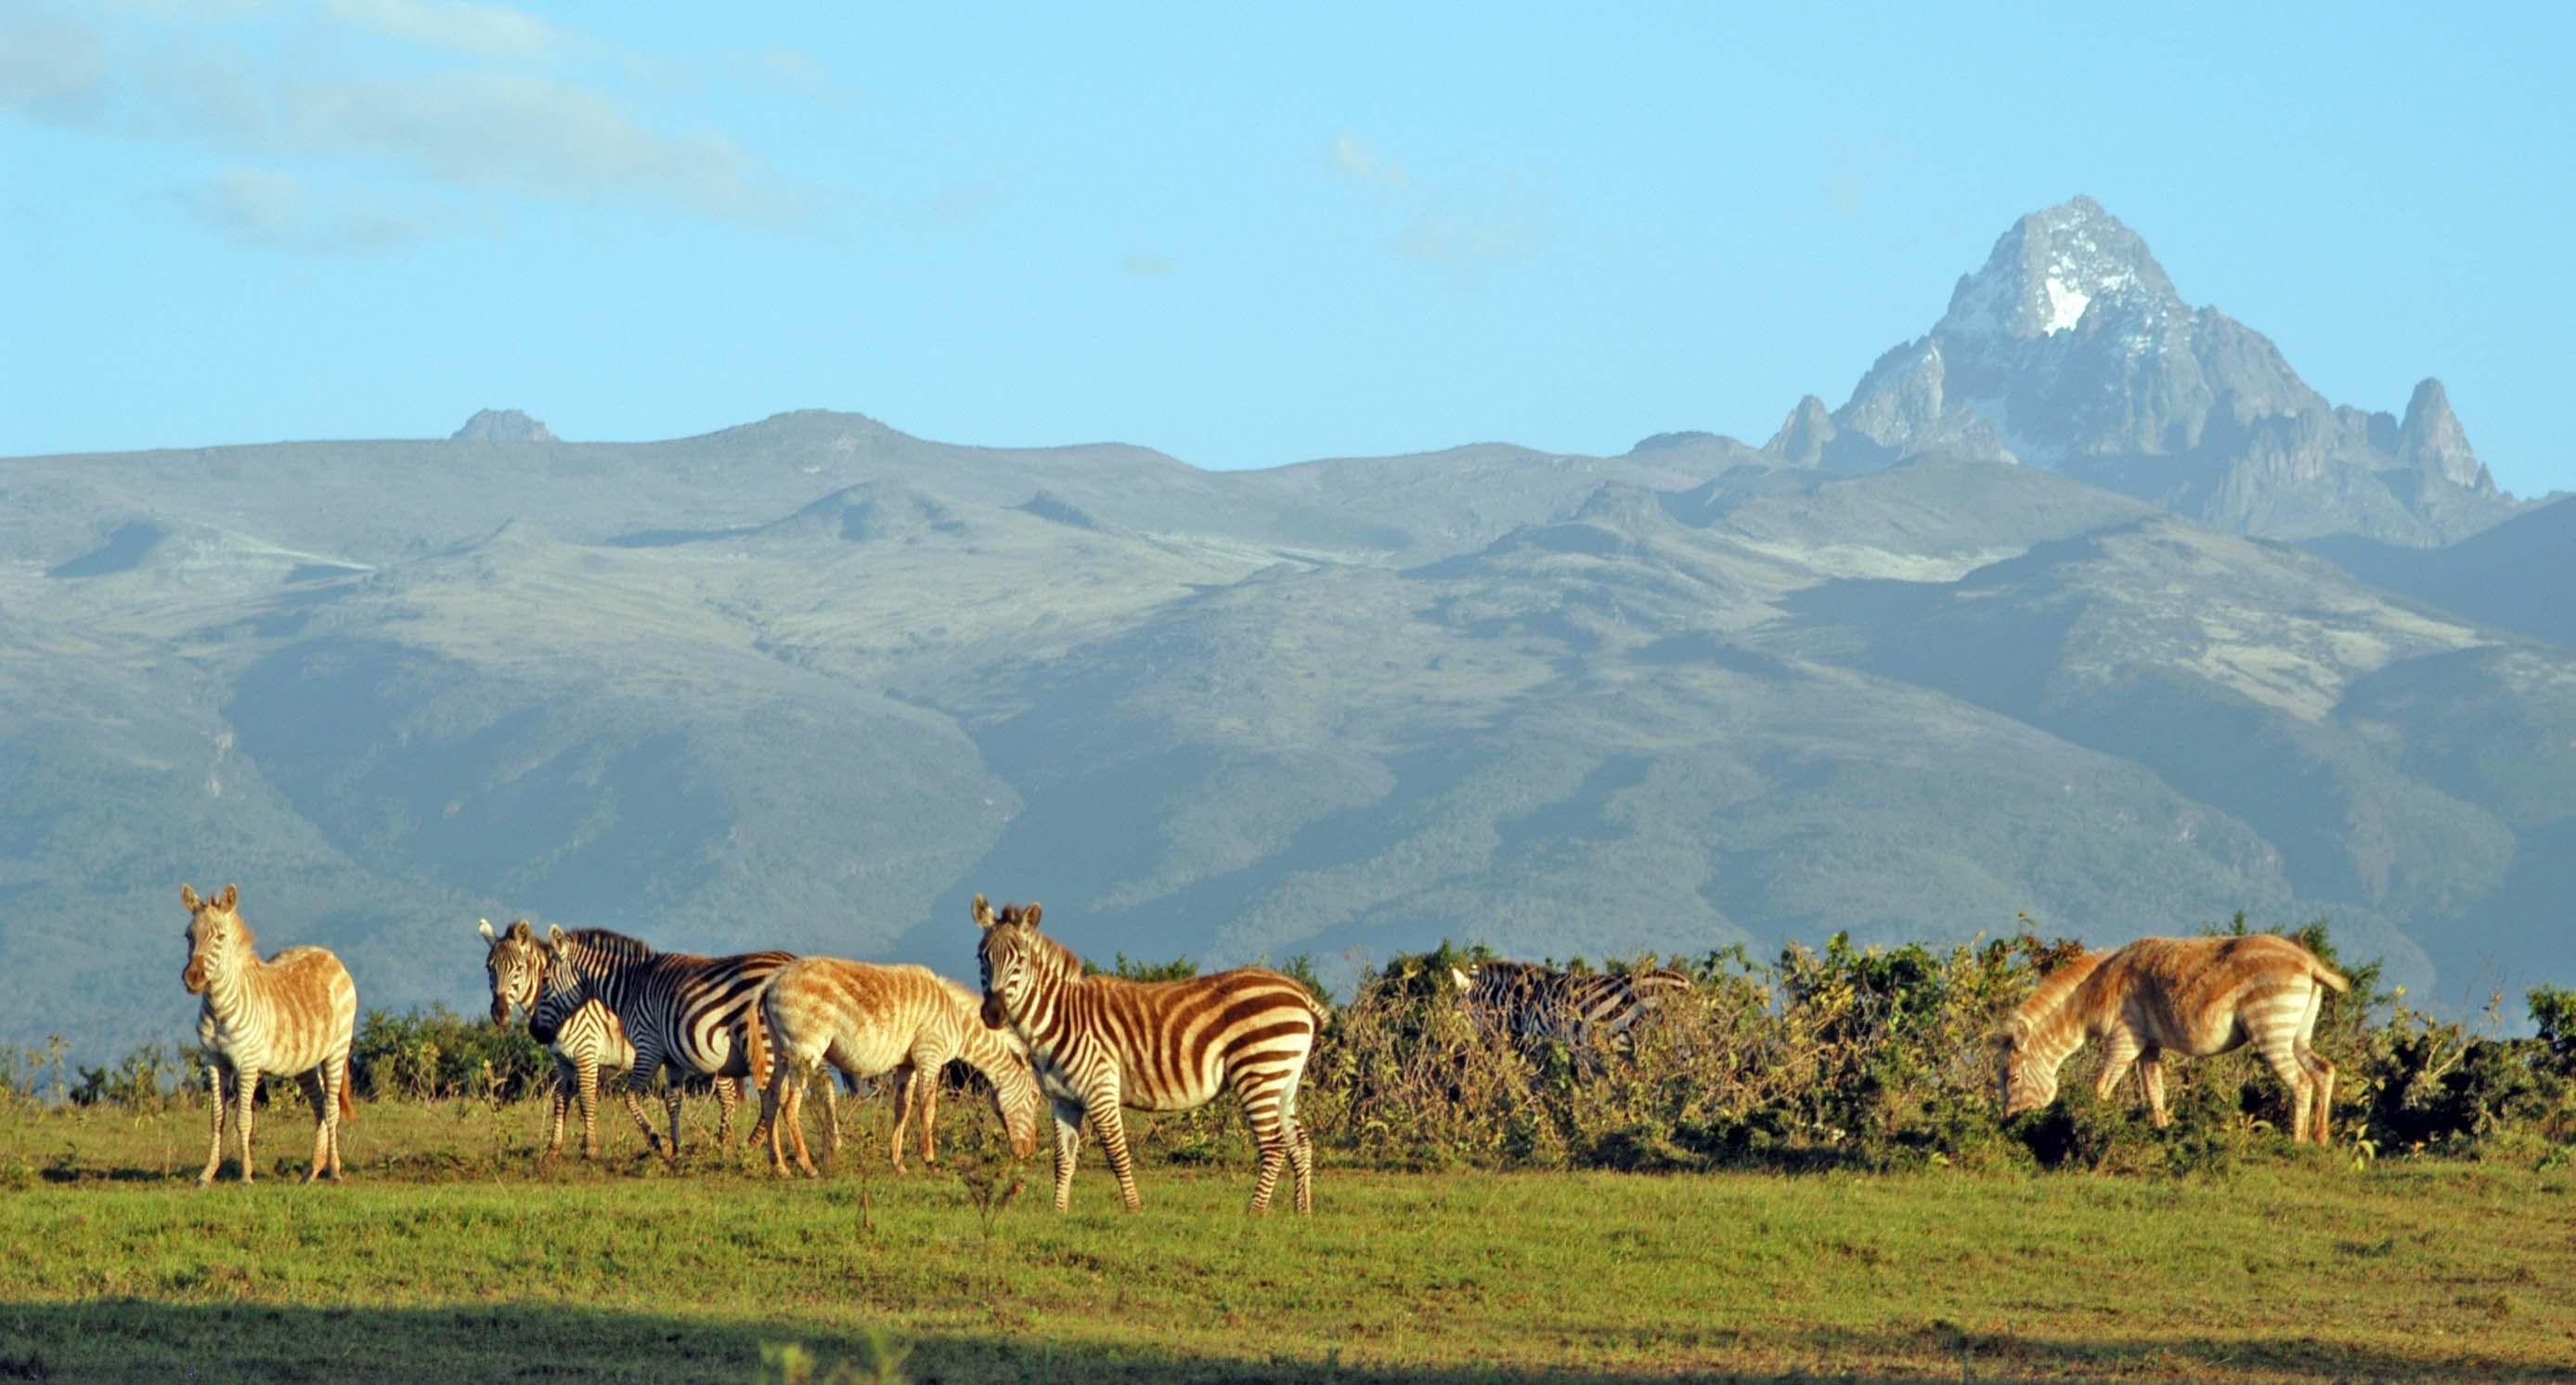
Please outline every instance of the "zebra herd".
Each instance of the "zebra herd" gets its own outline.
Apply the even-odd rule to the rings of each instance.
[[[664,952],[614,930],[481,926],[494,1025],[522,1013],[557,1065],[549,1155],[560,1149],[569,1106],[582,1110],[585,1158],[597,1156],[597,1092],[612,1077],[651,1149],[678,1158],[682,1082],[666,1084],[667,1142],[634,1091],[660,1074],[712,1078],[724,1144],[748,1085],[761,1102],[752,1142],[767,1145],[775,1171],[816,1173],[800,1122],[805,1089],[822,1077],[831,1149],[840,1145],[830,1069],[849,1079],[893,1078],[898,1110],[890,1154],[898,1170],[916,1111],[923,1160],[936,1162],[934,1127],[942,1068],[958,1059],[984,1075],[1015,1154],[1033,1153],[1041,1105],[1055,1116],[1055,1208],[1066,1210],[1084,1124],[1099,1138],[1128,1210],[1140,1207],[1122,1111],[1190,1111],[1231,1090],[1241,1100],[1259,1155],[1251,1211],[1265,1212],[1283,1170],[1292,1174],[1297,1212],[1311,1211],[1312,1141],[1296,1115],[1297,1088],[1330,1011],[1301,981],[1258,966],[1159,983],[1095,974],[1041,927],[1042,906],[992,906],[975,895],[981,993],[921,968],[765,951],[720,957]],[[2350,984],[2288,938],[2144,939],[2113,951],[2086,953],[2047,977],[1996,1033],[2001,1107],[2007,1117],[2053,1102],[2059,1067],[2088,1041],[2107,1046],[2098,1092],[2106,1098],[2133,1066],[2161,1127],[2163,1056],[2206,1056],[2251,1043],[2295,1096],[2294,1138],[2325,1142],[2335,1069],[2310,1046],[2323,994]],[[239,1138],[241,1181],[250,1182],[253,1103],[263,1073],[297,1077],[317,1115],[309,1181],[340,1176],[339,1127],[352,1112],[349,1072],[357,1000],[351,975],[327,949],[294,946],[262,961],[232,884],[208,898],[183,885],[189,954],[182,982],[201,999],[199,1026],[213,1108],[213,1135],[200,1186],[219,1172],[227,1091]],[[1554,1040],[1589,1052],[1618,1047],[1641,1017],[1691,980],[1675,969],[1576,975],[1525,963],[1485,961],[1452,972],[1457,993],[1481,1029],[1520,1044]]]

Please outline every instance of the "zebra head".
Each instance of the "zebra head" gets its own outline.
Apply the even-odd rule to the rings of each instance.
[[[973,912],[982,934],[977,951],[984,996],[980,1014],[987,1029],[999,1029],[1015,1024],[1027,1015],[1044,977],[1060,978],[1064,968],[1061,949],[1037,933],[1043,907],[1034,901],[1027,906],[1005,905],[998,916],[980,893],[972,901]]]
[[[590,998],[583,976],[569,954],[576,942],[558,926],[550,926],[548,938],[536,948],[538,959],[538,991],[528,1002],[531,1035],[540,1042],[552,1043],[562,1024]]]
[[[239,955],[254,951],[255,939],[237,914],[238,886],[228,883],[217,896],[201,899],[191,886],[183,883],[180,898],[192,917],[185,933],[190,955],[182,974],[183,987],[191,994],[203,994],[235,968]]]
[[[1998,1085],[2003,1117],[2007,1119],[2049,1106],[2057,1097],[2058,1083],[2053,1065],[2034,1059],[2026,1027],[2009,1023],[1992,1036],[1999,1055]]]
[[[491,997],[490,1019],[496,1027],[506,1027],[514,1007],[533,1013],[546,969],[546,951],[536,938],[529,922],[523,918],[514,921],[505,931],[496,932],[487,918],[480,921],[479,933],[487,943],[486,967]]]

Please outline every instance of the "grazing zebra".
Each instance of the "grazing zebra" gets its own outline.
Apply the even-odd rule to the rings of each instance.
[[[1122,1105],[1150,1111],[1193,1110],[1230,1087],[1240,1096],[1261,1156],[1250,1210],[1265,1212],[1283,1163],[1293,1168],[1297,1212],[1311,1211],[1312,1144],[1294,1114],[1297,1087],[1326,1011],[1302,984],[1274,971],[1249,967],[1179,981],[1147,983],[1085,973],[1076,955],[1039,931],[1041,905],[1007,906],[998,917],[980,894],[971,905],[982,934],[978,950],[983,983],[982,1020],[990,1028],[1012,1027],[1027,1042],[1040,1082],[1052,1100],[1057,1133],[1055,1208],[1067,1210],[1082,1122],[1086,1114],[1105,1149],[1128,1211],[1141,1207],[1123,1128]]]
[[[180,899],[192,915],[186,933],[190,951],[182,979],[187,992],[203,996],[197,1035],[206,1054],[213,1123],[209,1156],[197,1183],[211,1184],[220,1168],[226,1087],[233,1087],[241,1182],[254,1181],[252,1146],[255,1100],[262,1073],[297,1077],[315,1113],[317,1127],[308,1184],[327,1171],[336,1180],[342,1177],[339,1137],[341,1122],[353,1116],[349,1069],[357,996],[349,972],[329,950],[311,946],[288,947],[263,962],[256,953],[256,938],[237,913],[238,887],[228,883],[216,897],[203,899],[183,883]]]
[[[583,1159],[597,1157],[596,1106],[602,1075],[615,1077],[629,1111],[649,1143],[657,1137],[633,1088],[622,1080],[635,1066],[635,1051],[612,1011],[596,1000],[546,1007],[546,950],[524,917],[496,935],[488,919],[480,920],[480,932],[487,944],[487,974],[492,982],[494,1024],[506,1025],[513,1006],[529,1013],[531,1035],[548,1044],[556,1068],[549,1115],[551,1130],[546,1155],[551,1158],[562,1146],[568,1107],[577,1099],[584,1124]]]
[[[768,951],[720,957],[658,952],[631,936],[600,928],[567,931],[551,926],[543,964],[551,999],[568,1016],[589,1000],[600,1001],[617,1020],[636,1053],[631,1080],[644,1083],[667,1069],[673,1079],[665,1094],[671,1136],[665,1148],[657,1135],[652,1142],[676,1162],[680,1152],[682,1080],[690,1072],[715,1077],[720,1110],[719,1143],[729,1143],[734,1108],[741,1094],[738,1078],[767,1085],[766,1045],[753,1011],[760,991],[776,971],[794,959],[791,953]],[[495,1009],[505,1014],[507,1002],[496,995]],[[504,983],[496,971],[495,989]]]
[[[2350,983],[2292,939],[2266,934],[2190,939],[2144,938],[2111,952],[2089,952],[2048,975],[1995,1035],[2001,1055],[2000,1089],[2006,1118],[2046,1106],[2056,1098],[2059,1067],[2089,1040],[2106,1045],[2096,1096],[2106,1099],[2133,1065],[2139,1069],[2156,1127],[2167,1126],[2161,1059],[2169,1052],[2190,1057],[2214,1056],[2251,1043],[2293,1095],[2293,1141],[2327,1144],[2336,1068],[2309,1047],[2325,991],[2346,992]]]
[[[1488,961],[1450,970],[1464,1003],[1481,1028],[1527,1045],[1557,1040],[1576,1050],[1616,1045],[1665,992],[1689,988],[1689,976],[1672,968],[1656,968],[1620,973],[1568,973],[1525,962]]]
[[[776,972],[761,999],[773,1069],[761,1116],[776,1172],[786,1173],[781,1126],[792,1132],[798,1165],[808,1176],[817,1174],[801,1127],[801,1086],[828,1065],[852,1079],[895,1073],[898,1115],[889,1146],[895,1170],[903,1171],[905,1134],[917,1105],[921,1116],[920,1146],[925,1163],[936,1164],[934,1128],[941,1075],[948,1062],[961,1058],[988,1079],[1015,1156],[1033,1152],[1041,1097],[1025,1044],[1011,1031],[989,1029],[979,1021],[980,996],[921,967],[873,965],[832,958],[805,957]],[[830,1147],[837,1156],[841,1136],[836,1118],[830,1123]]]

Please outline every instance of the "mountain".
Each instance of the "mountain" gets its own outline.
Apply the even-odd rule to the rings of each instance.
[[[2411,546],[2446,542],[2503,519],[2514,509],[2478,461],[2439,381],[2419,384],[2402,419],[2331,404],[2305,383],[2269,339],[2211,307],[2189,305],[2139,236],[2088,197],[2023,217],[1998,240],[1983,267],[1959,279],[1945,313],[1926,335],[1886,351],[1827,421],[1805,406],[1780,443],[1847,469],[1928,453],[2017,460],[2138,497],[2233,532],[2295,540],[2342,532]]]
[[[2326,537],[2309,545],[2364,579],[2496,627],[2576,648],[2576,603],[2567,598],[2576,588],[2576,504],[2555,497],[2512,519],[2449,546],[2428,550],[2396,546],[2348,535]]]
[[[1085,952],[1226,962],[1312,953],[1328,978],[1446,936],[1534,956],[1777,947],[1785,938],[1954,941],[2014,926],[2017,914],[2100,943],[2226,918],[2334,919],[2340,938],[2444,1009],[2565,972],[2562,909],[2576,882],[2576,658],[2557,610],[2574,511],[2551,504],[2430,550],[2443,525],[2504,512],[2437,385],[2303,483],[2274,485],[2219,441],[2344,428],[2250,332],[2180,303],[2140,241],[2084,202],[2024,220],[1935,330],[1836,411],[1808,397],[1761,447],[1706,431],[1659,433],[1612,457],[1488,444],[1219,473],[1124,443],[999,450],[918,439],[862,414],[807,410],[668,442],[568,442],[529,419],[478,415],[461,439],[322,442],[0,461],[0,942],[0,1043],[65,1033],[84,1049],[186,1034],[193,1008],[175,986],[178,882],[239,882],[264,946],[325,942],[349,960],[367,1006],[475,1002],[479,915],[621,926],[678,949],[778,946],[963,969],[967,897],[1043,898],[1053,927]],[[2188,489],[2102,482],[2216,470],[2225,493],[2329,526],[2296,548]],[[2113,406],[2071,380],[2108,360],[2096,337],[2162,323]]]

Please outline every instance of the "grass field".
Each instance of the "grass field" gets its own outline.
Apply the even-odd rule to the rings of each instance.
[[[1554,1378],[2371,1380],[2576,1378],[2576,1174],[2470,1163],[2379,1163],[2282,1156],[2212,1179],[1961,1173],[1802,1176],[1320,1172],[1316,1217],[1248,1220],[1244,1167],[1146,1165],[1143,1214],[1124,1216],[1095,1150],[1067,1217],[1047,1209],[1042,1165],[1018,1197],[988,1208],[959,1169],[1012,1172],[990,1157],[985,1110],[949,1116],[949,1171],[890,1174],[880,1145],[848,1158],[823,1183],[788,1184],[710,1151],[676,1174],[640,1158],[627,1126],[600,1167],[533,1165],[537,1108],[372,1103],[345,1136],[350,1185],[295,1187],[311,1126],[292,1102],[261,1123],[262,1184],[195,1189],[204,1112],[20,1111],[0,1142],[0,1380],[755,1380],[797,1377],[779,1348],[800,1343],[819,1381],[894,1364],[913,1382],[1302,1379],[1455,1381]]]

